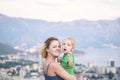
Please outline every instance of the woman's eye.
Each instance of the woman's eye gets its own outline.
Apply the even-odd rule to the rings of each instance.
[[[61,48],[61,46],[57,46],[60,48]]]
[[[66,43],[63,43],[63,45],[66,45]]]
[[[56,46],[53,46],[53,48],[56,48]]]

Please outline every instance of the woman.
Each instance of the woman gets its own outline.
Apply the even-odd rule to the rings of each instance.
[[[46,80],[76,80],[76,78],[68,74],[61,66],[57,61],[56,63],[56,58],[60,55],[61,49],[60,43],[58,39],[54,37],[51,37],[49,38],[45,41],[43,46],[42,46],[40,51],[41,57],[45,59],[45,61],[43,65],[43,71],[45,79]]]

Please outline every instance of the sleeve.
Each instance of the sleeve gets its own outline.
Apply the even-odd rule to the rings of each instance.
[[[64,54],[64,53],[61,53],[60,56],[58,56],[59,63],[62,59]]]

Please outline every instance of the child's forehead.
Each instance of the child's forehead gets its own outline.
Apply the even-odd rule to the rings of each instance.
[[[69,39],[65,39],[62,41],[72,41]]]
[[[71,40],[70,39],[66,39],[62,42],[67,43],[71,43]]]

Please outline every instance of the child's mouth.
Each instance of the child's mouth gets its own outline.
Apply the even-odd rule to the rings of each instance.
[[[65,52],[67,49],[64,49]]]

